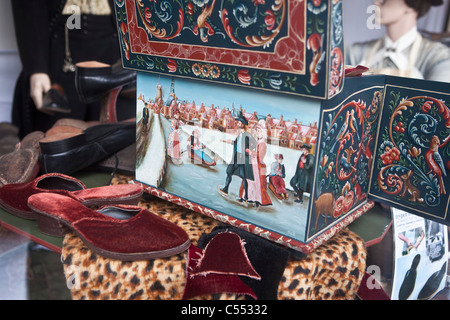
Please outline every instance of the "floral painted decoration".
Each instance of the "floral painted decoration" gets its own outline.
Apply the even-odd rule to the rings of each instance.
[[[237,2],[232,0],[116,0],[116,11],[118,26],[120,30],[124,66],[128,68],[174,75],[280,92],[324,98],[337,94],[342,88],[344,75],[342,29],[342,6],[340,0],[306,0],[302,1],[286,0],[246,0]]]

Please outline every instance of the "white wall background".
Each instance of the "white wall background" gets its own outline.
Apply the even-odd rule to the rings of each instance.
[[[343,0],[344,22],[344,27],[345,45],[347,46],[355,42],[365,41],[381,37],[384,33],[384,29],[371,29],[367,27],[367,21],[370,17],[371,13],[367,13],[367,8],[373,4],[374,0]],[[444,0],[444,5],[437,7],[433,7],[428,14],[420,19],[418,23],[418,29],[430,32],[444,32],[446,25],[447,13],[449,8],[450,0]]]
[[[11,122],[11,111],[14,89],[16,81],[21,69],[21,64],[17,50],[14,26],[13,22],[11,4],[10,0],[0,0],[2,10],[0,10],[0,30],[2,30],[2,34],[0,38],[0,122]]]

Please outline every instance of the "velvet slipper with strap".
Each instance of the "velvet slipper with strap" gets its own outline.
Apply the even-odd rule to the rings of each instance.
[[[153,259],[166,257],[178,254],[187,250],[190,245],[189,237],[183,229],[169,221],[139,206],[125,205],[106,206],[96,210],[87,207],[75,199],[54,193],[40,193],[31,196],[28,200],[29,207],[38,214],[57,220],[62,227],[72,230],[93,252],[107,258],[128,261]],[[124,220],[112,217],[112,214],[102,214],[106,211],[115,211],[121,213],[135,213],[132,217]]]
[[[34,194],[46,192],[57,193],[71,197],[86,205],[94,205],[101,206],[109,204],[125,203],[128,204],[136,204],[143,192],[142,186],[134,184],[122,184],[92,188],[88,188],[79,180],[73,177],[67,175],[56,173],[51,173],[40,176],[29,182],[24,183],[10,184],[0,187],[0,206],[10,213],[22,218],[35,220],[37,215],[29,208],[27,202],[29,197]]]

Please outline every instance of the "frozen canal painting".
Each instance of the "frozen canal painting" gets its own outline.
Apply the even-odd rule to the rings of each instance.
[[[301,99],[302,103],[311,103],[310,107],[304,105],[299,113],[299,99],[283,95],[271,98],[275,94],[262,91],[257,92],[226,86],[212,86],[202,82],[149,74],[138,75],[137,132],[137,155],[136,180],[155,188],[262,228],[299,241],[304,241],[308,216],[310,190],[305,189],[302,197],[291,187],[291,180],[296,174],[300,156],[305,152],[314,155],[320,109],[314,100]],[[231,176],[227,194],[222,192],[227,180],[227,172],[238,147],[243,141],[238,138],[244,129],[239,130],[239,118],[244,119],[246,131],[254,143],[246,146],[249,162]],[[274,186],[270,177],[276,173],[280,177]],[[250,176],[237,173],[247,169],[251,171]],[[243,182],[246,178],[248,187]]]

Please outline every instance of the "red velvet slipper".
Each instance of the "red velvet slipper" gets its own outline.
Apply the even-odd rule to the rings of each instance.
[[[200,259],[197,267],[191,273],[192,276],[201,275],[206,275],[211,273],[220,274],[231,274],[244,276],[255,279],[260,280],[261,276],[256,271],[253,267],[246,253],[243,240],[235,233],[226,231],[216,235],[207,245]]]
[[[191,244],[189,248],[187,258],[186,279],[186,283],[182,299],[185,300],[200,296],[221,293],[234,293],[240,295],[248,295],[257,301],[257,297],[251,288],[242,281],[237,274],[230,273],[226,274],[212,273],[207,273],[203,275],[193,275],[198,267],[198,259],[204,255],[203,251],[197,247]]]
[[[85,206],[75,199],[54,193],[38,193],[28,198],[28,206],[39,215],[57,220],[61,226],[73,230],[93,252],[107,258],[128,261],[153,259],[166,257],[178,254],[188,249],[190,242],[188,235],[182,228],[138,206],[124,205],[106,206],[96,211]],[[127,219],[112,218],[111,214],[105,215],[105,211],[112,211],[123,214],[134,214],[131,218]]]
[[[128,204],[136,204],[143,192],[142,186],[131,184],[124,184],[98,187],[88,189],[82,182],[75,178],[70,176],[58,173],[51,173],[42,175],[29,182],[22,183],[8,184],[0,187],[0,206],[10,213],[19,217],[26,219],[36,219],[35,213],[29,209],[27,202],[29,197],[34,194],[46,192],[56,193],[69,196],[81,202],[85,205],[95,205],[100,206],[119,203]]]

